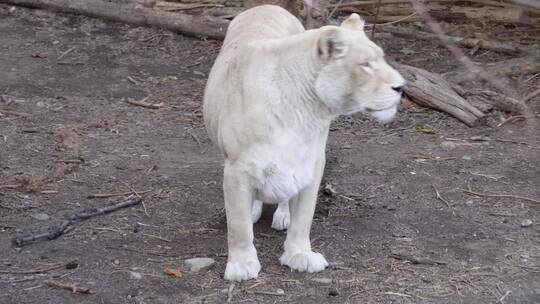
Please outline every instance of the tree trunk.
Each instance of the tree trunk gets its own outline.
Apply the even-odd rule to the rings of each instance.
[[[101,18],[107,20],[126,23],[141,26],[151,26],[158,27],[189,36],[223,39],[228,25],[227,21],[220,19],[205,17],[199,17],[183,14],[164,12],[140,6],[136,6],[125,4],[119,4],[108,2],[101,0],[0,0],[1,3],[34,8],[46,9],[61,12],[79,14],[88,16]]]

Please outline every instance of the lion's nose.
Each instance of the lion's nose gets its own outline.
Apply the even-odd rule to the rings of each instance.
[[[397,87],[392,87],[392,89],[398,93],[402,93],[403,89],[403,86],[395,86]]]

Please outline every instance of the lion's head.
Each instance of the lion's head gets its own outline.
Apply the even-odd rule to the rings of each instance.
[[[388,122],[392,120],[397,112],[400,98],[405,81],[402,76],[385,62],[383,50],[369,39],[364,32],[364,22],[357,14],[353,14],[339,26],[326,26],[319,29],[320,34],[317,46],[317,55],[320,61],[321,69],[316,80],[315,90],[319,98],[336,114],[350,114],[358,112],[369,113],[381,122]]]

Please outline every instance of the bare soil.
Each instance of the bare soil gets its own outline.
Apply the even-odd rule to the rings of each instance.
[[[198,40],[154,29],[139,28],[82,17],[0,6],[0,223],[0,303],[226,303],[230,284],[222,279],[226,258],[226,231],[221,183],[222,161],[205,134],[201,113],[202,92],[210,68],[218,52],[221,42]],[[508,114],[491,112],[486,125],[471,129],[443,113],[414,107],[401,110],[398,120],[384,127],[361,115],[341,118],[332,125],[328,148],[328,162],[312,231],[313,248],[323,253],[333,265],[323,273],[311,274],[292,272],[277,262],[286,233],[270,230],[272,206],[266,206],[262,220],[255,225],[256,245],[263,268],[258,279],[234,285],[231,303],[540,303],[540,204],[512,196],[540,199],[540,136],[536,120],[514,122],[495,127]],[[38,242],[19,248],[11,244],[12,237],[43,232],[80,209],[109,205],[123,197],[88,198],[91,194],[148,191],[142,195],[145,204],[81,222],[73,230],[55,240]],[[396,60],[437,72],[447,72],[459,66],[449,53],[436,44],[381,36],[378,41]],[[210,257],[217,261],[211,268],[191,273],[182,260],[193,257]],[[46,279],[90,288],[92,295],[47,286]],[[522,75],[520,90],[525,94],[540,88],[536,75]],[[529,31],[527,36],[496,34],[499,38],[538,43],[538,32]],[[145,99],[151,103],[164,103],[158,110],[128,105],[126,99]],[[510,58],[481,50],[472,59],[486,62]],[[479,197],[461,190],[511,195],[507,197]],[[182,271],[180,279],[163,274],[166,267]],[[477,24],[478,31],[501,30],[484,24]],[[75,260],[77,264],[50,270],[46,269]],[[532,100],[532,111],[540,111],[538,99]],[[514,27],[502,30],[522,32]],[[402,257],[415,257],[418,263]]]

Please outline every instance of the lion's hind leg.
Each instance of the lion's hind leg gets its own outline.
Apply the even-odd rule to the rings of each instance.
[[[273,215],[273,219],[271,227],[276,230],[284,230],[288,228],[289,226],[290,220],[289,201],[287,200],[280,203],[279,204]]]

